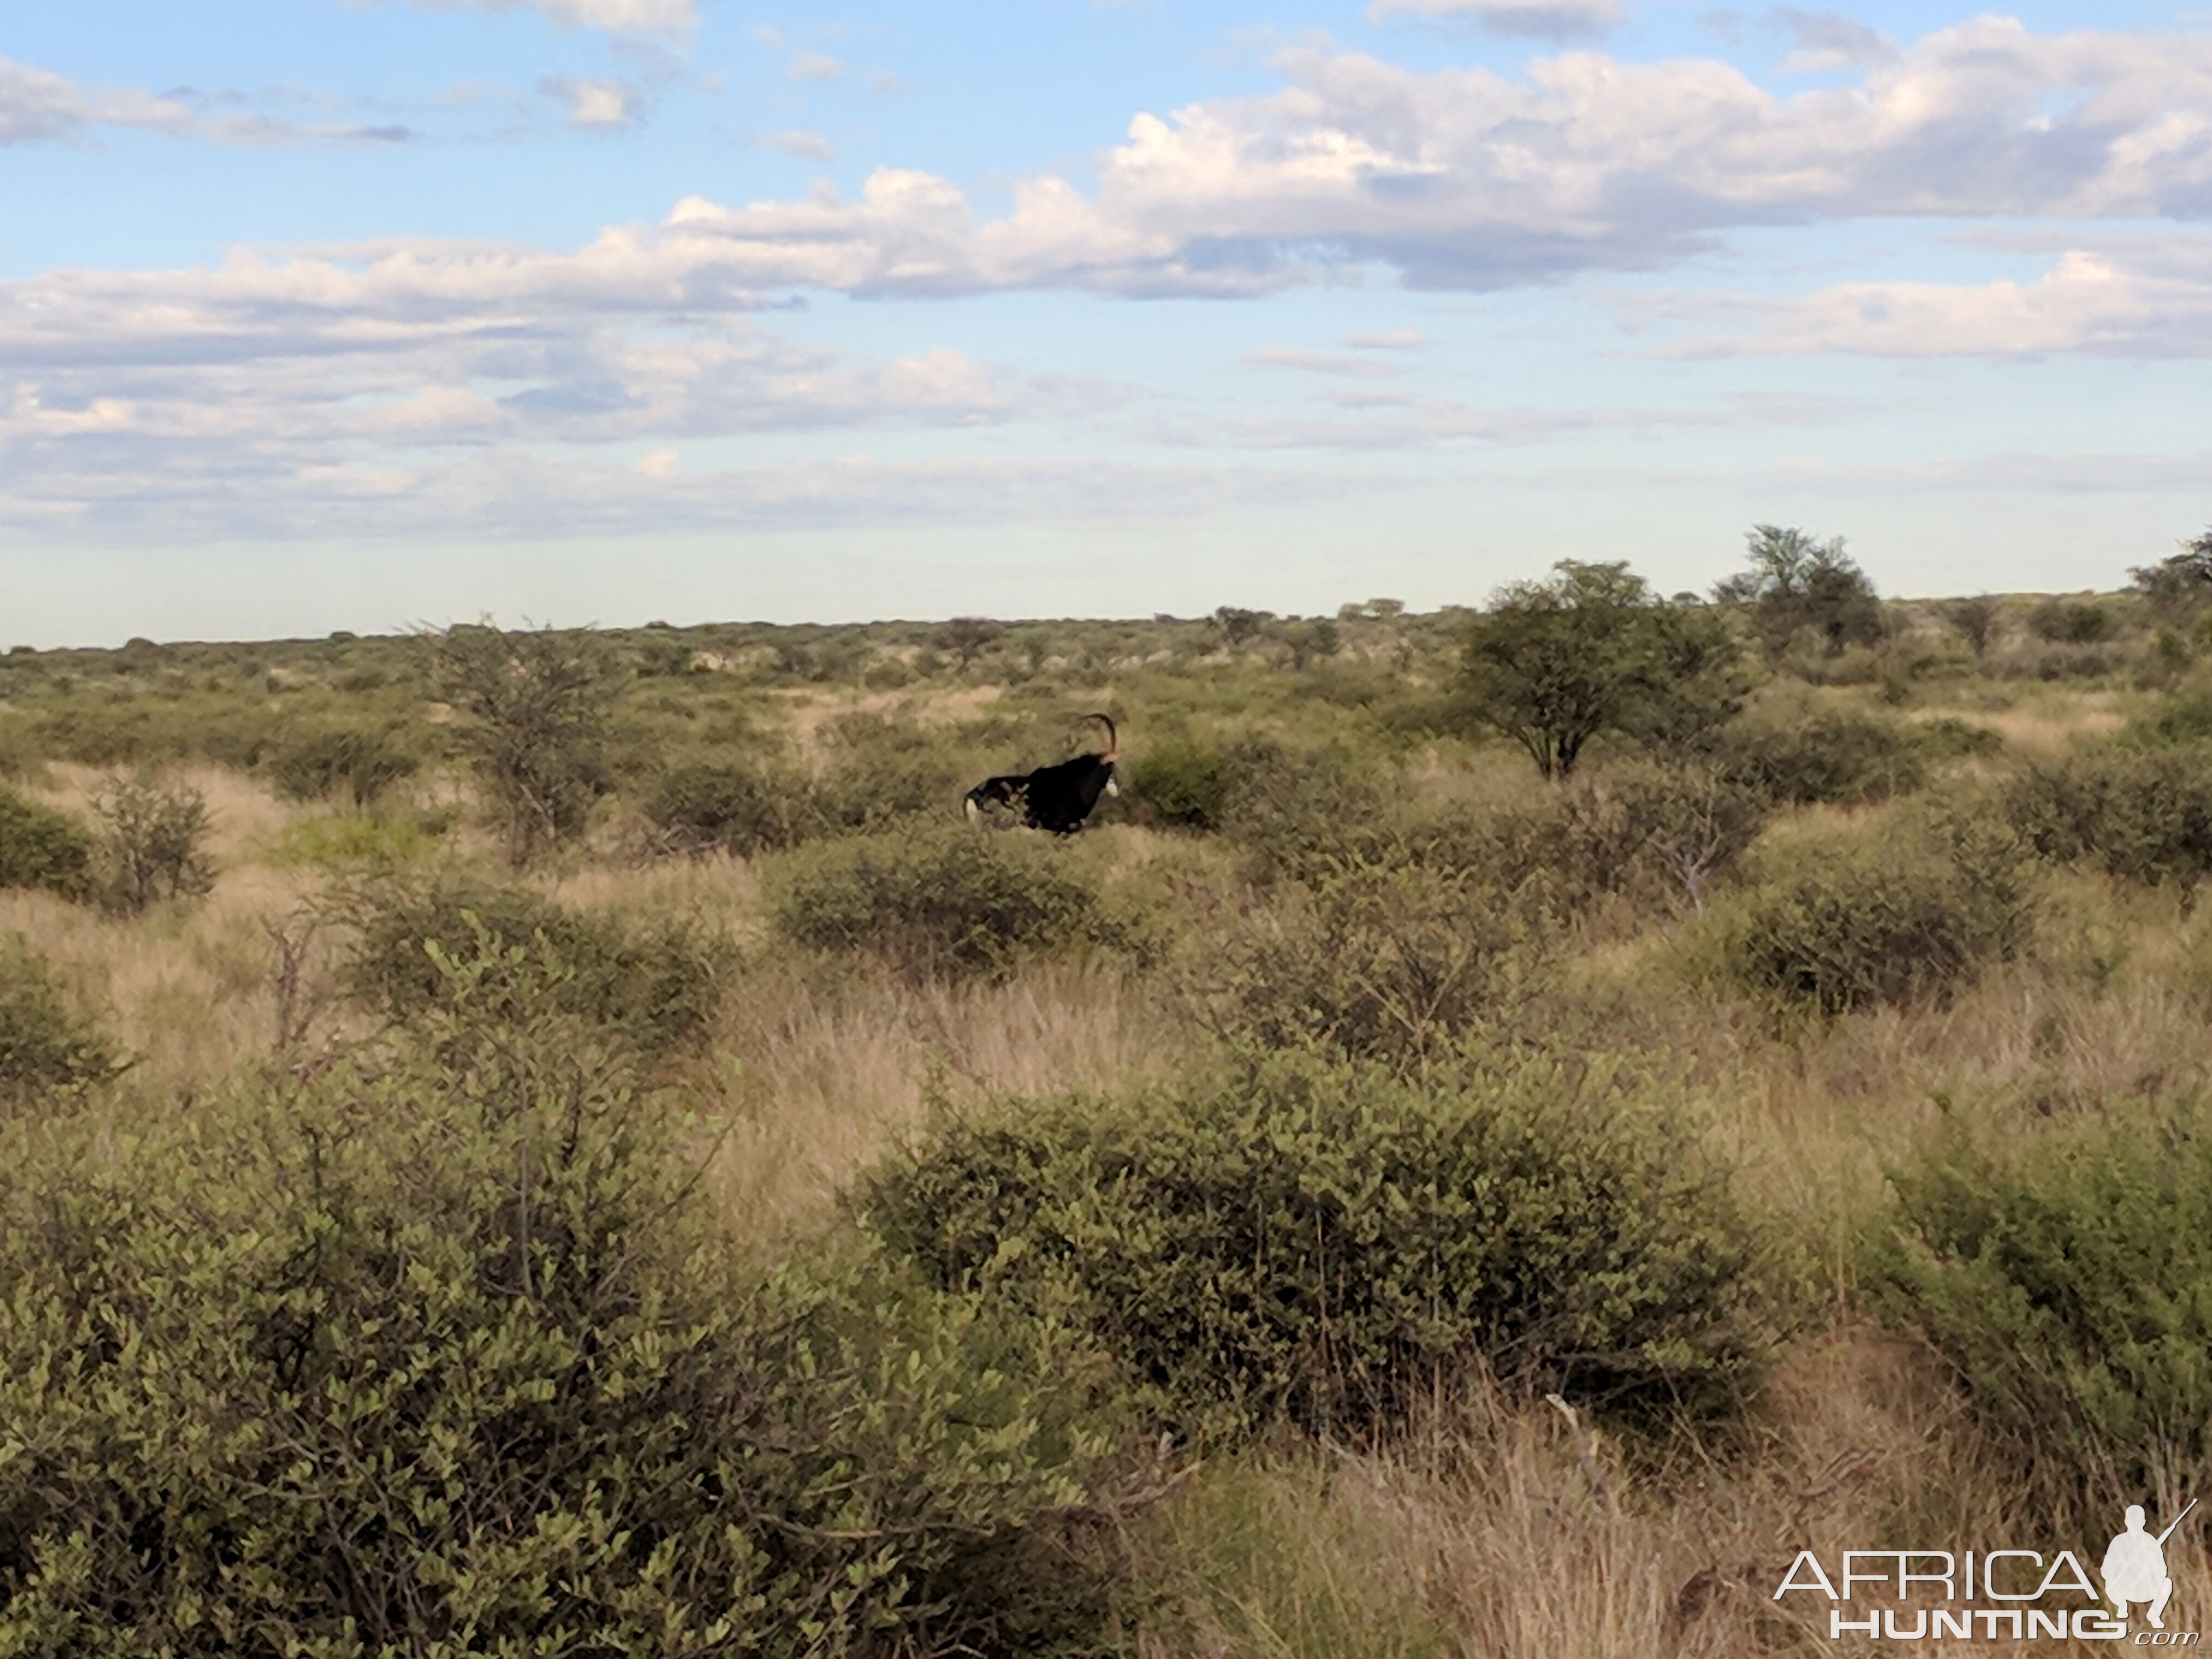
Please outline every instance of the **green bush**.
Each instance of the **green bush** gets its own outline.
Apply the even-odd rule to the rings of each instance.
[[[1221,756],[1224,796],[1221,823],[1224,835],[1244,848],[1261,880],[1317,878],[1346,864],[1371,861],[1398,842],[1389,799],[1371,769],[1336,749],[1290,747],[1263,737],[1234,743]]]
[[[878,830],[907,819],[957,813],[962,793],[973,783],[972,765],[941,737],[927,733],[910,723],[871,715],[849,715],[824,728],[824,762],[809,792],[811,811],[820,828],[809,832],[832,834]]]
[[[2168,744],[2196,744],[2212,739],[2212,690],[2201,690],[2160,699],[2155,712],[2147,718],[2130,722],[2129,735],[2140,740]]]
[[[1725,775],[1778,803],[1868,803],[1918,789],[1926,778],[1921,750],[1903,724],[1842,708],[1790,703],[1771,704],[1742,717],[1720,734],[1717,759]]]
[[[2212,872],[2212,743],[2197,742],[2159,750],[2110,745],[2034,766],[2014,781],[2006,794],[2005,807],[2008,818],[2039,856],[2058,862],[2087,860],[2124,879],[2153,885],[2170,881],[2187,889]]]
[[[2034,608],[2028,616],[2028,628],[2038,637],[2051,642],[2076,645],[2095,644],[2109,639],[2113,632],[2112,614],[2102,605],[2092,601],[2066,601],[2050,598]]]
[[[1553,930],[1540,904],[1462,872],[1381,862],[1345,866],[1307,888],[1285,888],[1268,908],[1251,913],[1211,942],[1194,992],[1206,1023],[1222,1036],[1271,1048],[1310,1046],[1333,1055],[1418,1069],[1491,1023],[1509,1016],[1543,984],[1551,962]]]
[[[816,830],[819,811],[805,781],[797,775],[746,763],[702,762],[672,766],[655,781],[641,807],[668,850],[695,854],[721,850],[744,856],[790,846]]]
[[[88,897],[92,888],[95,845],[93,836],[70,817],[28,800],[0,786],[0,888],[44,888],[72,898]]]
[[[1115,1589],[1110,1558],[1085,1528],[1113,1488],[1097,1366],[1066,1334],[934,1291],[879,1262],[829,1263],[763,1280],[736,1269],[698,1182],[673,1157],[683,1127],[574,1030],[542,1024],[457,1070],[416,1055],[135,1125],[128,1136],[82,1117],[12,1133],[0,1166],[0,1651],[93,1656],[501,1656],[644,1653],[799,1659],[1097,1652]]]
[[[1221,825],[1228,793],[1228,781],[1219,751],[1188,735],[1176,735],[1153,741],[1128,770],[1125,790],[1132,803],[1158,823],[1196,830],[1215,830]]]
[[[367,805],[386,789],[413,774],[420,766],[420,757],[404,748],[393,732],[352,727],[333,727],[289,738],[275,745],[263,763],[280,792],[295,800],[323,800],[343,788],[357,805]]]
[[[390,895],[367,913],[349,969],[355,994],[399,1023],[447,1005],[453,989],[453,963],[473,971],[473,994],[481,1005],[515,1019],[538,1009],[556,1011],[623,1032],[648,1050],[658,1051],[696,1036],[714,1012],[732,963],[727,945],[681,924],[629,927],[612,918],[574,911],[522,889],[449,884]]]
[[[2212,1123],[2200,1103],[2164,1115],[2137,1108],[2053,1124],[1993,1155],[1954,1129],[1891,1174],[1898,1204],[1865,1249],[1864,1282],[1887,1321],[1928,1340],[1964,1384],[1978,1417],[2014,1445],[2036,1480],[2064,1498],[2094,1492],[2100,1510],[2140,1499],[2144,1491],[2197,1491],[2212,1471],[2212,1316],[2203,1287],[2212,1279]]]
[[[1019,833],[994,834],[963,825],[911,827],[842,838],[799,848],[773,877],[771,907],[775,927],[787,940],[811,949],[873,954],[923,976],[999,972],[1030,952],[1097,946],[1143,951],[1145,939],[1107,906],[1099,884],[1070,848]]]
[[[1654,910],[1702,906],[1709,892],[1731,872],[1766,820],[1771,807],[1765,793],[1709,765],[1629,762],[1584,775],[1532,803],[1470,820],[1455,837],[1451,855],[1461,866],[1516,884],[1538,882],[1565,910],[1583,910],[1606,896],[1619,896]]]
[[[93,797],[92,806],[100,823],[99,896],[105,907],[121,915],[139,915],[158,902],[202,896],[213,887],[215,870],[204,846],[213,828],[204,797],[192,787],[142,775],[119,775],[108,780]]]
[[[1685,1119],[1632,1099],[1601,1064],[1536,1061],[1498,1077],[1469,1069],[1408,1085],[1376,1071],[1276,1054],[1218,1082],[1189,1084],[1123,1103],[1032,1101],[981,1121],[944,1120],[919,1149],[882,1165],[863,1185],[863,1212],[889,1248],[918,1261],[940,1285],[994,1295],[1024,1310],[1064,1310],[1094,1329],[1158,1408],[1188,1428],[1232,1433],[1285,1418],[1323,1432],[1364,1435],[1397,1422],[1421,1392],[1474,1364],[1520,1388],[1559,1390],[1636,1418],[1716,1408],[1757,1376],[1765,1350],[1757,1253],[1720,1165],[1703,1156]]]
[[[0,1101],[19,1101],[51,1089],[67,1087],[103,1079],[116,1070],[115,1055],[104,1037],[69,1010],[47,963],[19,934],[0,938]]]
[[[1773,854],[1771,866],[1726,910],[1716,914],[1713,935],[1729,974],[1748,988],[1809,1005],[1827,1016],[1878,1003],[1905,1004],[1945,998],[1976,978],[1985,964],[2017,955],[2030,940],[2034,912],[2021,843],[2003,825],[1960,813],[1888,826],[1874,836],[1839,836],[1791,842]]]

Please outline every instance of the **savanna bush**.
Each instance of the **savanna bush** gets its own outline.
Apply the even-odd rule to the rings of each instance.
[[[1834,1015],[1867,1006],[1942,1000],[1973,981],[1988,964],[2018,955],[2031,940],[2034,911],[2024,847],[2002,823],[1956,810],[1929,812],[1876,831],[1796,841],[1775,851],[1770,866],[1726,908],[1715,910],[1706,939],[1729,975],[1746,987]]]
[[[1345,864],[1371,860],[1393,845],[1395,838],[1388,798],[1372,767],[1335,749],[1288,746],[1267,738],[1250,738],[1228,746],[1220,757],[1224,790],[1220,828],[1246,851],[1256,876],[1264,882],[1312,879]]]
[[[101,826],[98,847],[96,896],[106,908],[125,915],[140,915],[159,902],[199,897],[212,889],[216,871],[205,845],[214,828],[204,795],[190,785],[144,773],[114,775],[92,796],[92,808]]]
[[[574,1026],[538,1020],[493,1043],[427,1045],[473,1057],[459,1068],[411,1051],[268,1094],[249,1091],[117,1133],[84,1116],[11,1131],[0,1175],[0,1651],[90,1656],[499,1656],[635,1653],[830,1659],[1097,1651],[1114,1576],[1086,1522],[1113,1481],[1099,1368],[1066,1332],[933,1290],[878,1261],[825,1260],[764,1279],[737,1267],[693,1171],[676,1158],[684,1128]]]
[[[1202,1019],[1221,1036],[1270,1048],[1309,1047],[1331,1055],[1417,1069],[1493,1022],[1507,1018],[1544,984],[1556,955],[1553,921],[1533,894],[1507,890],[1466,872],[1376,860],[1342,866],[1305,886],[1280,886],[1270,903],[1241,917],[1216,939],[1188,986]]]
[[[1158,823],[1183,828],[1210,830],[1220,827],[1228,796],[1229,781],[1219,750],[1187,733],[1154,739],[1128,769],[1125,789],[1132,805]]]
[[[2152,885],[2171,881],[2186,889],[2212,872],[2212,741],[2155,748],[2108,745],[2032,767],[2014,781],[2005,798],[2006,814],[2037,854],[2053,861],[2088,861],[2122,878]]]
[[[672,767],[653,781],[641,806],[668,850],[694,854],[719,850],[745,856],[789,846],[820,830],[822,815],[807,779],[793,769],[741,762],[692,762]]]
[[[1381,1071],[1288,1054],[1257,1058],[1231,1073],[1115,1103],[1073,1097],[939,1122],[926,1141],[876,1170],[861,1188],[862,1212],[887,1247],[919,1262],[939,1285],[1078,1319],[1122,1359],[1141,1396],[1188,1431],[1232,1434],[1283,1419],[1355,1437],[1388,1430],[1426,1389],[1478,1365],[1520,1389],[1555,1389],[1641,1419],[1719,1407],[1758,1376],[1767,1346],[1760,1251],[1720,1165],[1700,1152],[1692,1124],[1666,1104],[1637,1098],[1601,1063],[1539,1060],[1498,1073],[1471,1066],[1411,1085]]]
[[[1632,760],[1580,772],[1565,784],[1531,799],[1433,822],[1413,837],[1413,857],[1466,871],[1511,887],[1539,883],[1559,907],[1569,913],[1583,911],[1607,896],[1620,896],[1644,908],[1667,910],[1702,906],[1707,894],[1732,872],[1771,814],[1771,803],[1763,792],[1702,761],[1677,764]]]
[[[2212,739],[2212,690],[2197,689],[2160,698],[2153,713],[2130,724],[2127,735],[2138,741],[2161,744],[2193,744]]]
[[[70,1010],[49,963],[19,934],[0,936],[0,1102],[20,1102],[46,1091],[99,1080],[114,1072],[117,1056],[108,1041],[90,1024]]]
[[[367,805],[386,789],[415,773],[422,762],[391,731],[355,726],[333,726],[292,735],[275,743],[263,762],[278,791],[295,800],[322,800],[342,790],[358,805]]]
[[[778,933],[793,944],[817,950],[874,955],[921,977],[998,973],[1031,952],[1100,948],[1147,952],[1147,935],[1133,917],[1109,904],[1100,882],[1076,848],[1066,842],[1018,833],[991,834],[963,825],[911,825],[796,848],[771,878],[771,913]]]
[[[95,842],[91,834],[73,817],[27,799],[11,789],[0,786],[0,888],[45,888],[76,900],[89,896],[94,883]]]
[[[450,883],[386,892],[365,912],[348,972],[355,994],[398,1023],[447,1006],[454,992],[456,963],[469,970],[471,994],[478,1006],[512,1018],[544,1008],[619,1030],[649,1051],[661,1051],[696,1034],[714,1014],[735,958],[726,941],[678,922],[630,926],[616,918],[573,910],[524,889]]]
[[[1953,1127],[1890,1173],[1896,1201],[1863,1249],[1864,1284],[1887,1321],[1925,1340],[1961,1381],[1977,1417],[2017,1450],[2034,1481],[2061,1498],[2094,1495],[2100,1510],[2154,1491],[2197,1491],[2212,1469],[2212,1313],[2202,1289],[2212,1277],[2212,1118],[2198,1102],[2165,1112],[2135,1108],[2049,1124],[1996,1153]]]
[[[1869,803],[1917,790],[1926,781],[1926,761],[1911,731],[1900,722],[1841,707],[1785,701],[1771,703],[1748,713],[1719,733],[1715,759],[1725,775],[1782,804]]]

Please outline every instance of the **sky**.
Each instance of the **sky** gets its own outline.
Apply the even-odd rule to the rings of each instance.
[[[1839,535],[1887,593],[2110,588],[2212,522],[2212,7],[2067,0],[1982,12],[1937,3],[1732,8],[1658,0],[914,0],[798,6],[711,0],[31,0],[0,9],[0,646],[377,632],[474,617],[562,623],[1204,613],[1225,604],[1307,614],[1385,594],[1421,609],[1472,603],[1562,558],[1628,560],[1662,592],[1705,588],[1735,568],[1754,523]]]

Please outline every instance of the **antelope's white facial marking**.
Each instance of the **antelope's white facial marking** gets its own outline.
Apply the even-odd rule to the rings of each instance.
[[[1105,786],[1105,793],[1110,797],[1119,797],[1118,781],[1109,775]]]

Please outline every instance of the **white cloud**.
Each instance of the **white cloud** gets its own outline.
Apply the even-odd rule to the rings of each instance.
[[[1371,0],[1368,15],[1379,21],[1397,15],[1477,22],[1497,32],[1554,39],[1607,32],[1626,21],[1626,13],[1617,0]]]
[[[1349,335],[1341,343],[1348,348],[1364,350],[1407,350],[1418,349],[1429,343],[1428,337],[1418,330],[1407,328]]]
[[[1369,379],[1392,376],[1399,371],[1393,366],[1368,358],[1294,348],[1266,348],[1246,352],[1243,361],[1256,367],[1278,368],[1334,377]]]
[[[827,161],[834,158],[834,147],[824,136],[800,130],[787,129],[756,135],[751,141],[754,147],[772,149],[793,159]]]
[[[856,204],[828,199],[730,208],[694,200],[678,210],[691,234],[727,241],[729,258],[770,283],[791,281],[874,292],[941,292],[1054,284],[1128,293],[1259,293],[1366,262],[1394,268],[1413,286],[1484,289],[1550,280],[1582,270],[1656,269],[1712,246],[1735,228],[1880,216],[2065,218],[2212,216],[2212,40],[2192,35],[2036,34],[2007,18],[1985,18],[1931,35],[1863,69],[1856,82],[1779,96],[1714,59],[1638,64],[1584,51],[1538,59],[1520,82],[1480,70],[1407,70],[1362,55],[1302,48],[1281,56],[1282,91],[1135,117],[1124,142],[1098,156],[1095,193],[1048,174],[1020,184],[1011,215],[981,221],[957,185],[926,173],[881,168]]]
[[[793,53],[787,62],[784,71],[787,79],[795,82],[823,82],[842,79],[848,71],[848,65],[829,54],[803,51]]]
[[[161,131],[175,137],[236,144],[274,146],[331,142],[398,142],[410,136],[404,127],[343,125],[301,125],[249,113],[210,114],[204,100],[189,93],[156,96],[137,88],[89,88],[57,74],[0,58],[0,147],[27,143],[80,140],[101,127]]]
[[[1673,355],[1693,356],[1843,355],[1911,356],[2027,356],[2061,352],[2154,359],[2212,356],[2212,243],[2171,244],[2134,258],[2081,248],[2065,252],[2046,272],[2026,283],[2006,279],[1977,284],[1899,282],[1844,283],[1787,300],[1707,297],[1665,302],[1645,316],[1699,319],[1719,315],[1751,322],[1752,327],[1717,335],[1696,335],[1665,348]]]
[[[496,11],[523,9],[537,12],[556,24],[617,33],[679,32],[690,29],[697,23],[696,0],[414,0],[414,3],[428,9],[450,10],[471,8]]]
[[[618,82],[583,80],[563,76],[549,76],[539,81],[539,91],[569,104],[571,124],[586,129],[613,129],[634,125],[640,118],[640,100],[635,91]]]

